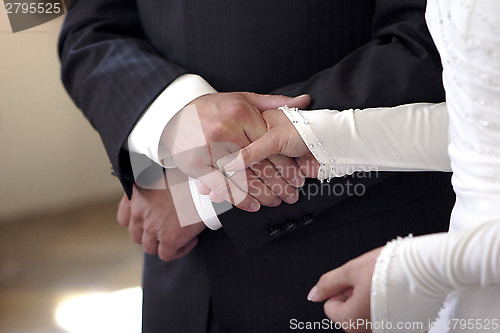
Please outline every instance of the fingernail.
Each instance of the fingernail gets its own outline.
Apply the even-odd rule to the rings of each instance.
[[[255,212],[259,210],[260,208],[260,203],[257,201],[255,201],[250,205],[249,210],[251,212]]]
[[[277,198],[271,205],[271,207],[276,207],[280,205],[282,201],[281,199]]]
[[[295,203],[298,199],[298,195],[297,193],[293,193],[293,194],[286,198],[285,201],[286,202],[289,204],[291,204]]]
[[[300,98],[306,96],[308,96],[308,94],[303,94],[294,98]]]
[[[312,302],[315,302],[317,297],[317,288],[315,285],[310,291],[308,294],[307,299]]]

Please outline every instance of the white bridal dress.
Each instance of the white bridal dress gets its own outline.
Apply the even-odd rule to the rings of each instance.
[[[500,332],[500,0],[428,0],[426,19],[442,59],[447,104],[412,104],[389,109],[383,108],[337,112],[329,110],[305,111],[283,108],[284,112],[293,123],[321,166],[318,178],[325,179],[359,171],[426,170],[453,171],[452,181],[457,199],[452,215],[449,233],[394,240],[384,247],[377,261],[372,282],[371,311],[374,332]]]

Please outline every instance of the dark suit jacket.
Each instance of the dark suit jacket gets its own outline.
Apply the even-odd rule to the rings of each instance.
[[[67,90],[101,136],[114,169],[128,194],[133,180],[128,154],[122,147],[130,131],[146,107],[175,78],[185,73],[201,74],[217,91],[251,91],[261,93],[273,92],[293,96],[308,92],[312,98],[311,108],[346,109],[397,105],[414,102],[440,102],[444,100],[440,60],[424,22],[425,0],[278,0],[274,1],[186,0],[72,0],[61,35],[59,49],[62,65],[62,78]],[[305,296],[320,274],[398,235],[426,233],[446,229],[453,198],[447,173],[373,173],[341,178],[322,185],[313,180],[308,182],[298,203],[249,213],[233,209],[219,216],[224,227],[220,232],[203,232],[199,248],[207,257],[213,306],[222,331],[286,331],[292,318],[307,321],[323,319],[321,307],[307,304]],[[364,192],[348,195],[349,188]]]

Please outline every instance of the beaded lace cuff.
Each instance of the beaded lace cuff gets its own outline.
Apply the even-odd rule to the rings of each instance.
[[[306,145],[316,159],[320,164],[317,178],[322,182],[326,179],[327,181],[334,177],[341,177],[346,174],[338,169],[335,163],[335,159],[323,148],[323,143],[315,134],[309,125],[309,121],[306,116],[296,108],[290,108],[286,105],[279,108],[288,118],[296,128]]]
[[[399,237],[387,243],[377,259],[372,279],[371,288],[370,302],[371,320],[373,324],[373,333],[381,333],[385,332],[384,325],[380,324],[390,322],[390,317],[388,299],[388,293],[389,275],[392,261],[399,251],[399,247],[402,242],[413,237],[411,234],[405,238]],[[398,311],[401,309],[395,309]]]

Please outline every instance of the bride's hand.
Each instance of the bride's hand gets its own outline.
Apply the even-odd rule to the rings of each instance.
[[[283,170],[276,166],[280,173],[287,179],[291,179],[295,177],[316,177],[319,169],[319,164],[310,152],[297,131],[294,126],[282,111],[274,109],[262,112],[262,115],[267,125],[267,132],[261,137],[246,147],[237,152],[223,157],[217,161],[218,166],[228,173],[235,171],[243,170],[254,164],[271,157],[278,155],[282,155],[290,157],[295,157],[299,168],[292,168],[288,170]],[[202,194],[210,195],[211,200],[215,202],[225,201],[216,195],[206,186],[200,182],[199,192]],[[298,175],[289,174],[299,172]]]
[[[282,111],[278,110],[268,110],[261,113],[267,124],[267,132],[257,140],[242,149],[238,152],[231,154],[219,159],[218,164],[221,167],[227,172],[242,170],[252,165],[265,159],[279,154],[290,157],[301,157],[309,154],[309,150],[294,126]]]
[[[345,331],[350,333],[355,332],[371,332],[368,323],[370,319],[370,291],[372,278],[376,261],[382,248],[378,248],[350,261],[338,268],[322,275],[319,281],[310,291],[308,297],[309,301],[318,302],[325,301],[324,308],[326,315],[332,320],[338,323],[344,323]],[[352,323],[357,325],[350,325]]]

